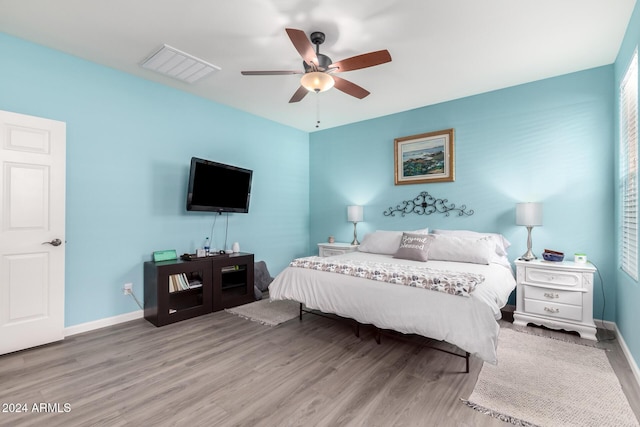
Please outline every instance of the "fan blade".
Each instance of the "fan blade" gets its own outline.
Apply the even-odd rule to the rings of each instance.
[[[273,71],[241,71],[242,76],[243,75],[284,75],[299,74],[303,74],[303,72],[301,71],[276,70]]]
[[[359,55],[342,60],[334,63],[329,66],[331,68],[337,68],[337,72],[342,72],[360,69],[378,65],[392,61],[390,54],[387,50],[382,50]]]
[[[334,87],[339,90],[347,94],[355,97],[361,99],[369,95],[370,92],[359,86],[349,81],[333,75],[331,77],[334,79],[335,83]]]
[[[289,101],[289,103],[293,103],[301,101],[306,95],[308,92],[308,90],[302,86],[300,86]]]
[[[300,30],[287,28],[286,31],[292,43],[303,59],[309,66],[315,65],[317,67],[318,63],[319,63],[313,46],[308,38],[304,32]]]

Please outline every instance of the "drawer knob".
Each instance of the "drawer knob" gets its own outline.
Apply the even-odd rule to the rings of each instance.
[[[559,298],[559,294],[557,293],[545,292],[544,295],[545,297],[553,299]]]
[[[544,307],[544,310],[551,313],[559,313],[560,310],[557,308]]]

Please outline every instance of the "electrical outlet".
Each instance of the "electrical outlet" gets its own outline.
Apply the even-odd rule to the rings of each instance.
[[[131,283],[125,283],[123,287],[123,291],[124,295],[128,295],[132,294],[132,290],[133,284]]]

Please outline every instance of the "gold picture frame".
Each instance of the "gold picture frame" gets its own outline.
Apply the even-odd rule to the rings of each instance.
[[[453,182],[455,178],[454,139],[454,128],[394,139],[395,185],[443,182]]]

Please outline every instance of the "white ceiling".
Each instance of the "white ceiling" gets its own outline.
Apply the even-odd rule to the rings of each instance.
[[[636,0],[278,0],[0,0],[0,31],[147,79],[171,86],[304,131],[315,131],[318,104],[321,123],[320,130],[550,77],[614,63]],[[319,50],[335,61],[375,50],[388,49],[393,59],[389,64],[339,74],[370,91],[372,95],[360,100],[333,89],[320,95],[310,94],[299,103],[289,104],[289,100],[299,85],[299,75],[261,76],[241,76],[240,70],[302,70],[302,61],[285,32],[286,27],[301,29],[306,32],[323,31],[327,39]],[[142,68],[140,62],[165,43],[218,66],[222,70],[194,84],[183,83]]]

